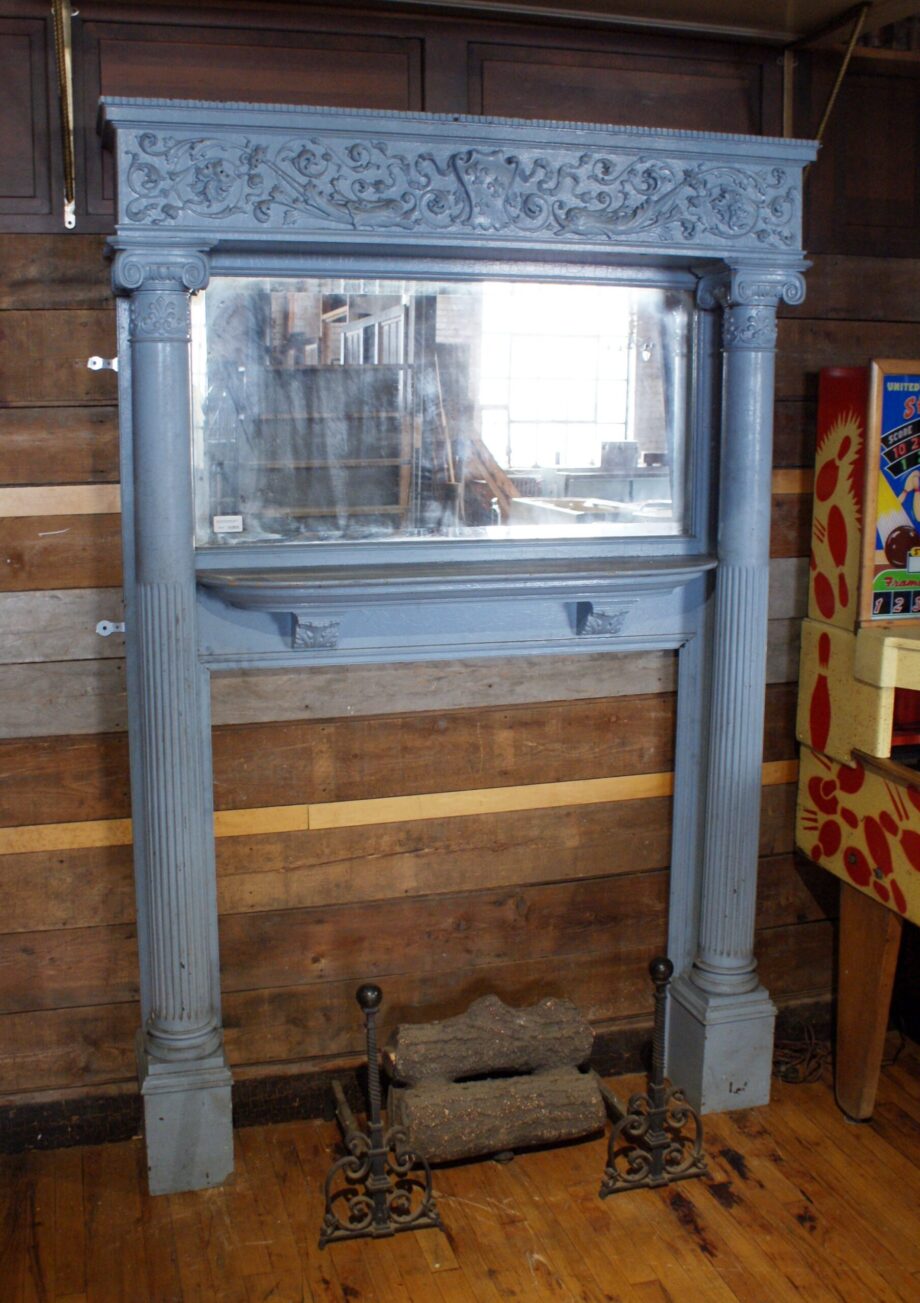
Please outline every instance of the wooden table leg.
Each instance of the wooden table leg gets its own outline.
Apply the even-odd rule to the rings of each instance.
[[[846,883],[841,883],[838,965],[837,1024],[835,1079],[837,1101],[842,1110],[853,1120],[867,1120],[873,1113],[902,926],[902,918],[869,896]]]

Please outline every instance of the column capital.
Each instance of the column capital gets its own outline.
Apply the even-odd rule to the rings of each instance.
[[[207,249],[196,246],[143,247],[135,246],[120,247],[115,241],[109,245],[109,252],[113,253],[112,282],[114,292],[118,295],[132,294],[140,292],[181,293],[187,294],[204,288],[208,284],[210,267]]]
[[[804,301],[805,285],[803,273],[808,264],[778,267],[739,263],[726,265],[713,272],[704,273],[700,278],[697,290],[697,299],[700,307],[706,309],[721,307],[726,309],[739,307],[776,309],[781,301],[794,306]]]

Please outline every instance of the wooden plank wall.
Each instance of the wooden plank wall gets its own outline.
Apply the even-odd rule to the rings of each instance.
[[[387,1020],[447,1015],[489,989],[518,1004],[552,993],[576,999],[600,1030],[623,1034],[650,1018],[645,964],[666,939],[675,659],[653,654],[217,675],[213,689],[221,951],[228,1052],[239,1077],[262,1077],[344,1061],[361,1053],[353,991],[359,980],[376,976],[387,992]],[[104,174],[98,156],[87,157],[81,233],[27,233],[27,220],[0,245],[0,1106],[134,1090],[133,1043],[138,1014],[122,640],[95,635],[97,620],[120,618],[117,417],[112,376],[85,371],[87,356],[114,352],[113,314],[99,236],[84,231],[105,225]],[[316,10],[291,46],[286,97],[340,102],[324,80],[334,46],[353,102],[600,118],[758,131],[775,129],[778,83],[764,50],[694,45],[548,28],[339,14]],[[829,996],[835,895],[830,878],[793,860],[795,678],[807,563],[816,371],[820,366],[918,350],[917,262],[836,254],[830,229],[809,278],[808,304],[781,323],[758,951],[764,981],[785,1008]],[[108,6],[83,7],[81,85],[142,92],[171,69],[168,91],[190,93],[183,79],[206,68],[214,94],[240,97],[239,83],[208,60],[209,43],[233,49],[232,70],[257,98],[263,47],[281,37],[170,24],[165,10],[143,56],[144,23],[102,21]],[[28,5],[0,6],[18,20]]]

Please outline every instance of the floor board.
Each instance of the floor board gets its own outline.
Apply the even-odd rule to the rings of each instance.
[[[882,1073],[875,1119],[863,1125],[850,1124],[836,1108],[829,1080],[798,1086],[776,1083],[769,1107],[706,1118],[705,1145],[710,1171],[706,1179],[599,1200],[597,1193],[606,1155],[603,1139],[518,1156],[509,1166],[485,1162],[453,1165],[434,1174],[444,1229],[317,1248],[322,1211],[322,1179],[336,1151],[336,1128],[316,1121],[238,1130],[235,1174],[221,1189],[157,1198],[147,1195],[141,1142],[0,1157],[0,1297],[4,1303],[410,1303],[534,1303],[539,1300],[599,1303],[774,1303],[806,1297],[816,1303],[913,1303],[920,1295],[920,1047],[911,1044]],[[623,1096],[639,1083],[633,1078],[614,1084]]]

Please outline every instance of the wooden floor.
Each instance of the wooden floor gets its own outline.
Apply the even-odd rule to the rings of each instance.
[[[777,1085],[769,1108],[706,1119],[706,1147],[712,1175],[661,1191],[638,1191],[601,1201],[596,1195],[605,1155],[602,1140],[526,1155],[505,1166],[483,1161],[435,1173],[445,1232],[431,1231],[317,1249],[322,1179],[333,1153],[336,1129],[323,1123],[291,1123],[236,1132],[237,1174],[223,1189],[152,1199],[144,1192],[141,1142],[0,1158],[0,1300],[19,1300],[246,1303],[363,1299],[415,1303],[490,1303],[495,1300],[621,1300],[625,1303],[711,1303],[843,1300],[865,1303],[920,1299],[920,1051],[913,1045],[883,1074],[876,1116],[869,1125],[849,1125],[837,1111],[828,1085]]]

